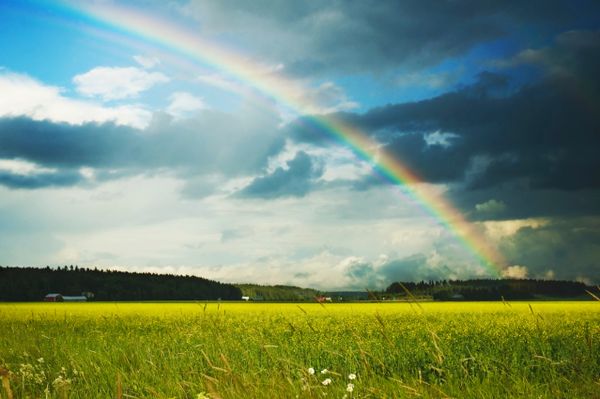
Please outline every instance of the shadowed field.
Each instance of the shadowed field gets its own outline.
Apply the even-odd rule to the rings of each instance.
[[[441,398],[598,398],[600,390],[600,302],[475,303],[313,304],[189,303],[112,303],[0,304],[0,366],[3,370],[1,398],[47,397],[52,398],[195,398],[352,398]]]

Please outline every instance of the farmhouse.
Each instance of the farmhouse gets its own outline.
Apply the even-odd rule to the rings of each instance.
[[[63,302],[64,300],[63,296],[61,294],[57,293],[49,293],[44,297],[44,301],[49,302]]]
[[[63,296],[63,300],[66,302],[85,302],[89,299],[85,296],[81,295],[79,296]]]
[[[44,299],[45,302],[84,302],[88,301],[88,296],[84,295],[76,296],[69,296],[63,295],[59,293],[50,293],[45,296]]]
[[[327,297],[323,295],[320,295],[315,297],[315,300],[320,303],[327,302],[332,302],[332,298],[331,297]]]

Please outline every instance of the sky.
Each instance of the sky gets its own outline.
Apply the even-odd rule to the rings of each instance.
[[[395,281],[512,277],[577,280],[596,285],[600,278],[600,3],[593,1],[438,1],[130,0],[49,1],[2,0],[0,10],[0,266],[73,265],[133,271],[195,275],[226,282],[294,285],[333,290],[383,289]]]

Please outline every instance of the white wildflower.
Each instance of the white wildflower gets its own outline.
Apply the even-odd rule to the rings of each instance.
[[[350,383],[348,383],[347,386],[346,391],[349,392],[353,392],[354,388],[354,384]]]
[[[71,385],[71,379],[66,378],[61,375],[59,375],[52,383],[55,388],[60,389],[64,389]]]
[[[329,370],[325,368],[326,369],[321,370],[321,374],[325,374],[329,373]]]
[[[355,375],[357,374],[352,373],[348,375],[348,379],[351,380],[355,380],[357,376]]]
[[[308,367],[308,372],[310,375],[314,375],[315,373],[315,369],[311,367],[309,369]]]
[[[326,379],[322,381],[322,385],[326,386],[331,384],[332,380],[330,378],[326,378]]]
[[[22,377],[24,380],[33,379],[34,377],[35,371],[32,365],[28,363],[24,364],[22,362],[19,367],[19,373]]]
[[[37,362],[41,364],[45,363],[44,362],[44,358],[42,357],[41,357],[37,359]]]

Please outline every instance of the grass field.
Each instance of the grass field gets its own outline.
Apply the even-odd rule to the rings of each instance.
[[[328,304],[190,303],[168,303],[0,304],[0,367],[3,371],[1,397],[29,398],[308,398],[600,398],[600,302],[523,302],[517,303]]]

